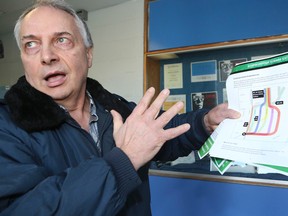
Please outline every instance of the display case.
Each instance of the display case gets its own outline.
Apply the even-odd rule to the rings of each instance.
[[[288,29],[285,24],[284,17],[283,5],[288,3],[279,0],[259,5],[259,1],[243,1],[238,4],[236,12],[230,0],[216,1],[207,1],[197,2],[184,0],[180,1],[174,0],[151,1],[145,0],[145,26],[144,65],[144,91],[153,86],[158,94],[164,88],[170,88],[171,95],[162,109],[166,109],[179,99],[186,103],[182,112],[192,111],[201,108],[212,108],[220,103],[227,102],[226,91],[226,80],[232,69],[238,63],[274,55],[288,51]],[[192,152],[189,156],[165,163],[153,162],[149,174],[220,181],[225,181],[249,184],[269,185],[283,187],[288,187],[288,177],[284,175],[260,171],[251,166],[234,166],[222,176],[211,166],[209,158],[200,160],[197,156],[197,152]]]

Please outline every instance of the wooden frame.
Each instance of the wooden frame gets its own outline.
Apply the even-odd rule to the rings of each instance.
[[[154,51],[149,51],[148,49],[149,37],[148,39],[149,25],[149,17],[148,13],[149,9],[149,3],[153,1],[150,0],[145,0],[144,13],[144,82],[143,86],[144,92],[151,86],[155,87],[156,91],[156,95],[160,93],[160,60],[167,59],[171,59],[177,57],[177,54],[182,53],[196,52],[208,50],[222,49],[224,48],[245,46],[252,45],[263,44],[275,42],[279,42],[279,43],[288,41],[288,34],[276,36],[269,36],[265,37],[257,38],[224,42],[218,43],[189,46],[178,48],[166,49]],[[151,169],[150,171],[150,175],[156,175],[170,177],[187,178],[191,179],[233,183],[246,184],[269,186],[283,187],[288,188],[288,181],[284,180],[279,180],[256,178],[244,177],[222,176],[206,174],[190,173],[182,172]]]

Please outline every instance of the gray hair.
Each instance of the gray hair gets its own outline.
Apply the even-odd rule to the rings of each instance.
[[[87,48],[92,47],[93,47],[93,43],[90,32],[86,23],[86,22],[79,17],[74,9],[68,4],[63,0],[37,0],[37,2],[33,5],[24,11],[17,21],[14,30],[14,36],[18,45],[19,49],[21,49],[20,38],[20,29],[22,22],[26,15],[30,13],[33,10],[39,7],[44,6],[48,6],[64,11],[69,14],[73,16],[76,24],[78,28],[83,39],[84,43]]]

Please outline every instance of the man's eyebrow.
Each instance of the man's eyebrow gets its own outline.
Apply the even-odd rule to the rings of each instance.
[[[72,36],[72,34],[71,33],[64,31],[66,32],[57,32],[53,35],[58,36],[68,35]]]
[[[22,39],[20,40],[31,39],[36,39],[36,36],[31,34],[32,35],[26,35],[22,36]]]

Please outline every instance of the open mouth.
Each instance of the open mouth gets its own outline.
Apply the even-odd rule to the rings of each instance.
[[[64,83],[65,81],[66,75],[65,73],[57,72],[55,73],[48,74],[45,78],[44,78],[46,82],[47,82],[49,87],[55,87],[60,85]]]

